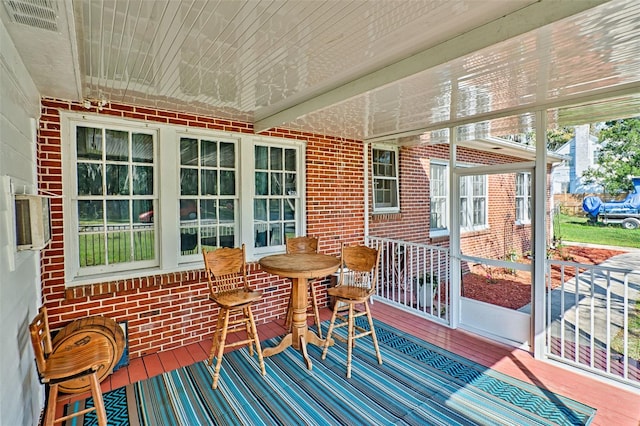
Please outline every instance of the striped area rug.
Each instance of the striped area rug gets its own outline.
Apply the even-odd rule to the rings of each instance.
[[[279,354],[265,359],[267,377],[260,376],[256,357],[251,358],[245,348],[224,355],[218,391],[211,390],[212,368],[201,362],[108,392],[104,396],[110,425],[359,425],[588,425],[596,414],[594,409],[575,401],[512,378],[430,344],[378,321],[376,327],[384,364],[378,365],[370,338],[359,339],[353,352],[352,379],[345,379],[346,347],[339,341],[330,349],[326,360],[320,360],[321,348],[309,345],[308,350],[313,362],[313,370],[307,370],[300,354],[291,347]],[[67,423],[86,426],[97,424],[92,412],[79,422]],[[93,404],[90,398],[66,408],[74,411]],[[279,339],[271,339],[263,342],[263,348],[275,345]]]

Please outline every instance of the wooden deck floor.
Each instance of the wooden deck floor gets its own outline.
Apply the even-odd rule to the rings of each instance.
[[[640,391],[631,391],[596,380],[584,374],[571,371],[548,362],[536,360],[528,352],[497,343],[459,330],[452,330],[381,303],[376,303],[371,307],[374,317],[390,325],[493,369],[548,390],[574,399],[597,409],[597,416],[592,424],[599,426],[640,426]],[[192,345],[131,360],[129,365],[115,372],[101,383],[104,392],[178,368],[207,358],[212,340],[208,339]],[[258,330],[261,340],[285,334],[281,320],[259,326]],[[330,319],[330,310],[324,309],[321,314],[323,319]],[[60,401],[57,411],[61,411],[64,403],[69,402],[72,398],[66,398]]]

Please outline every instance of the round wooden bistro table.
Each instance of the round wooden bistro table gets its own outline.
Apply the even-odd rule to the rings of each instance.
[[[283,277],[292,278],[292,332],[287,334],[277,346],[264,349],[263,356],[267,357],[281,352],[288,347],[292,346],[301,352],[306,362],[308,369],[312,369],[312,364],[306,349],[307,343],[322,347],[326,341],[319,338],[315,333],[308,329],[307,321],[308,289],[308,279],[324,277],[331,274],[337,270],[340,264],[339,259],[333,256],[315,253],[299,253],[295,254],[284,254],[265,256],[258,261],[262,269],[269,273]]]

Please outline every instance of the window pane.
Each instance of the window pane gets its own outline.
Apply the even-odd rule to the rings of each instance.
[[[219,222],[222,224],[231,224],[231,225],[235,223],[235,205],[233,201],[229,200],[221,200],[220,204],[219,213]]]
[[[269,245],[273,246],[274,245],[280,245],[284,243],[283,237],[283,233],[282,224],[280,223],[276,223],[270,225]]]
[[[180,172],[181,178],[180,185],[181,191],[181,195],[197,195],[198,191],[198,175],[196,169],[186,169],[182,168]]]
[[[197,200],[193,199],[181,199],[179,205],[179,214],[181,223],[185,221],[192,221],[197,219]]]
[[[149,223],[153,223],[153,200],[133,200],[133,210],[132,210],[134,222]]]
[[[201,201],[201,207],[200,211],[202,223],[205,224],[217,223],[217,204],[218,204],[217,200],[205,199]]]
[[[180,227],[180,250],[182,255],[189,254],[195,254],[197,251],[197,243],[198,237],[197,232],[197,228],[193,227],[188,228],[184,228]],[[212,240],[214,247],[215,245],[215,233]]]
[[[201,195],[218,195],[217,188],[217,170],[202,170],[201,187]],[[193,193],[194,195],[197,191]]]
[[[128,148],[129,150],[128,132],[112,130],[107,129],[105,133],[106,139],[105,147],[106,155],[106,159],[109,161],[128,161],[129,157]]]
[[[265,199],[255,199],[254,202],[254,221],[262,221],[266,222],[267,220],[267,200]]]
[[[77,163],[77,170],[78,195],[102,195],[103,182],[102,181],[102,164]]]
[[[281,220],[282,218],[281,200],[279,199],[271,199],[273,200],[269,200],[269,220],[272,221],[277,220]]]
[[[79,235],[79,263],[81,267],[95,266],[104,265],[106,260],[104,254],[104,242],[105,244],[104,234],[100,233],[83,233]]]
[[[296,150],[292,149],[285,149],[285,170],[288,171],[296,171],[297,158],[296,154]]]
[[[220,195],[236,195],[235,186],[235,172],[227,170],[220,170]]]
[[[78,126],[76,130],[76,152],[78,160],[98,160],[102,159],[102,129],[82,127]]]
[[[153,139],[152,135],[146,134],[132,133],[132,149],[133,161],[137,162],[146,163],[153,163]]]
[[[184,138],[180,138],[180,165],[198,165],[198,142],[196,139]]]
[[[147,166],[133,166],[133,175],[134,179],[133,184],[133,195],[151,195],[154,193],[153,186],[153,167]]]
[[[286,173],[285,176],[285,195],[296,195],[297,193],[297,175],[292,173]]]
[[[255,172],[255,195],[268,195],[268,174],[265,172]]]
[[[271,173],[271,188],[270,195],[283,195],[283,174],[281,173]]]
[[[201,140],[201,159],[200,164],[203,166],[216,167],[218,162],[217,155],[217,149],[218,147],[217,142],[213,141]]]
[[[129,200],[106,200],[106,217],[109,230],[120,230],[129,228]]]
[[[155,258],[155,237],[153,229],[147,229],[134,232],[133,236],[134,246],[134,260],[137,261],[147,260],[151,260]]]
[[[79,231],[81,232],[87,230],[95,230],[85,228],[95,226],[102,227],[104,218],[103,217],[103,200],[93,200],[89,201],[81,200],[78,203],[78,213]]]
[[[270,169],[273,170],[283,170],[283,157],[282,159],[283,152],[282,148],[273,148],[273,146],[270,150]]]
[[[235,168],[235,144],[222,142],[220,144],[220,167],[231,168]]]
[[[255,146],[255,169],[266,170],[268,169],[268,148],[265,146]]]
[[[106,183],[107,195],[129,195],[129,185],[128,166],[124,165],[120,165],[106,164]]]
[[[296,200],[293,198],[286,198],[284,201],[284,219],[287,220],[294,220],[295,218],[295,206]]]

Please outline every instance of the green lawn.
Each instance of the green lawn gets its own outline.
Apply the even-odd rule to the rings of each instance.
[[[605,225],[600,222],[594,224],[588,223],[587,218],[560,214],[559,219],[554,222],[555,231],[556,236],[560,236],[561,240],[567,242],[577,242],[618,246],[625,247],[640,248],[640,229],[630,230],[624,229],[618,225]]]

